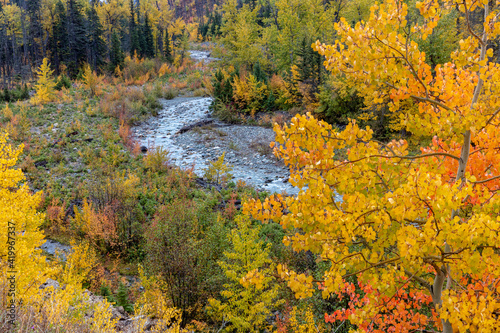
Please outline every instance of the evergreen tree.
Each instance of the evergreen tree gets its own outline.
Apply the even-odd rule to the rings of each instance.
[[[29,31],[28,35],[29,39],[29,50],[31,57],[31,61],[36,63],[40,61],[43,57],[44,52],[40,43],[43,38],[43,29],[41,19],[41,0],[30,0],[26,2],[26,10],[28,14],[29,18]]]
[[[136,12],[137,18],[137,27],[136,31],[138,40],[139,48],[138,52],[142,58],[146,57],[146,42],[144,30],[144,25],[140,25],[140,14],[138,8],[137,9],[137,14]]]
[[[299,57],[297,66],[298,66],[301,81],[307,82],[312,84],[315,89],[321,84],[322,68],[322,59],[320,54],[311,48],[312,41],[313,39],[307,37],[303,37],[300,46],[297,53]]]
[[[172,63],[173,59],[172,54],[171,43],[170,41],[168,29],[165,29],[165,36],[164,55],[167,61],[167,62]]]
[[[86,34],[85,19],[82,13],[81,5],[76,0],[68,0],[67,7],[67,27],[68,49],[68,60],[67,64],[68,68],[68,74],[72,77],[76,77],[79,69],[86,60],[86,49],[87,45]]]
[[[135,8],[133,0],[130,0],[130,17],[129,26],[130,48],[130,54],[132,57],[135,52],[140,53],[140,47],[138,33],[135,18]]]
[[[62,2],[58,1],[55,6],[55,7],[52,25],[52,34],[49,39],[49,46],[51,58],[51,63],[53,64],[56,74],[59,75],[60,73],[60,66],[66,57],[67,59],[68,49],[68,42],[66,30],[67,26],[67,20],[66,11]]]
[[[151,27],[149,23],[149,19],[147,13],[145,16],[144,28],[143,31],[144,39],[145,43],[143,53],[145,57],[152,58],[155,56],[154,41]]]
[[[124,59],[124,55],[121,46],[120,40],[117,33],[113,32],[111,39],[110,59],[108,67],[109,71],[113,72],[116,68],[117,66],[122,67],[123,67]]]
[[[122,283],[120,283],[117,291],[116,298],[116,303],[118,306],[122,306],[126,312],[131,313],[133,312],[133,306],[130,302],[128,296],[128,290],[126,286]]]
[[[87,61],[90,65],[94,71],[98,72],[105,64],[106,45],[103,36],[103,29],[98,17],[97,12],[93,5],[87,14],[88,18],[87,33],[87,40],[88,44],[87,53]]]

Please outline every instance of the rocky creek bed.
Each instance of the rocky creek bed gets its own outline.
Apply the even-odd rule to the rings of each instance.
[[[273,156],[268,144],[275,140],[275,132],[270,128],[229,124],[212,118],[209,111],[209,106],[212,100],[210,97],[202,98],[181,97],[170,100],[162,100],[163,106],[157,117],[153,117],[133,129],[134,134],[141,144],[151,149],[161,147],[169,151],[169,156],[172,163],[184,169],[192,168],[198,176],[203,176],[204,170],[225,151],[225,161],[232,165],[234,181],[242,180],[258,189],[274,193],[285,192],[289,194],[297,194],[299,190],[288,183],[289,173],[284,164]],[[195,127],[185,131],[180,131],[187,126],[201,122],[206,125],[199,127]]]

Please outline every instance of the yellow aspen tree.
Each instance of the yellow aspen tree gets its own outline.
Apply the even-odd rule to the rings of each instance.
[[[17,305],[22,301],[26,302],[33,295],[38,291],[38,287],[47,279],[46,271],[47,265],[39,247],[43,243],[44,235],[39,229],[44,219],[44,215],[36,211],[41,199],[41,191],[33,195],[25,182],[25,178],[21,170],[14,168],[24,146],[13,148],[8,142],[8,135],[3,132],[0,136],[0,264],[1,272],[0,283],[2,294],[2,298]]]
[[[291,169],[290,183],[302,189],[296,197],[273,196],[263,202],[252,201],[245,205],[246,212],[264,221],[271,219],[295,233],[283,240],[297,251],[310,250],[330,264],[321,282],[313,285],[312,278],[281,268],[281,273],[300,297],[308,297],[316,285],[325,298],[341,290],[347,277],[356,276],[359,282],[372,286],[362,310],[349,315],[348,320],[361,327],[387,309],[380,300],[391,298],[404,288],[425,292],[431,299],[440,321],[433,324],[434,330],[468,332],[496,332],[500,326],[498,286],[500,279],[500,202],[496,194],[500,187],[500,137],[498,131],[500,108],[500,65],[493,60],[489,42],[500,35],[499,6],[491,8],[489,2],[427,0],[415,3],[423,22],[408,25],[408,3],[398,0],[388,0],[372,6],[369,19],[352,26],[344,18],[335,26],[338,38],[332,46],[316,43],[312,46],[326,58],[325,65],[332,74],[345,76],[347,83],[362,93],[367,105],[372,106],[388,98],[391,112],[401,112],[400,122],[415,140],[433,138],[432,142],[418,151],[411,151],[406,140],[394,140],[385,144],[374,139],[370,128],[360,128],[353,120],[341,131],[308,115],[297,115],[289,125],[275,126],[279,145],[274,150]],[[451,55],[451,61],[431,69],[416,40],[424,40],[431,34],[441,17],[457,7],[467,22],[465,36]],[[478,31],[470,21],[471,13],[485,17]],[[399,107],[408,101],[418,108],[418,112],[407,113]],[[339,151],[346,152],[346,158],[335,158]]]

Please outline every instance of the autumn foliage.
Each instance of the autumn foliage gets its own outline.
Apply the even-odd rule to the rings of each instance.
[[[353,305],[363,304],[363,310],[348,309],[327,318],[345,318],[366,332],[390,325],[401,331],[424,327],[449,333],[470,331],[495,332],[500,324],[497,313],[500,309],[496,292],[496,282],[500,275],[497,265],[500,221],[498,217],[498,169],[499,137],[497,131],[500,104],[498,80],[500,65],[490,60],[493,51],[487,42],[499,36],[498,7],[490,8],[487,3],[422,1],[415,4],[424,20],[408,23],[409,5],[403,1],[389,0],[372,6],[369,19],[352,25],[343,18],[335,27],[338,37],[334,45],[316,43],[312,46],[326,57],[325,67],[335,75],[345,76],[347,84],[360,90],[366,106],[375,106],[389,99],[388,108],[411,135],[413,142],[434,137],[432,144],[415,152],[404,139],[384,143],[374,139],[372,128],[362,128],[353,120],[342,131],[315,119],[309,114],[296,116],[289,125],[275,126],[278,144],[274,151],[291,169],[290,183],[302,189],[297,197],[273,196],[263,202],[254,201],[246,206],[246,211],[263,221],[273,219],[293,234],[283,240],[297,251],[310,250],[330,264],[318,288],[306,274],[287,271],[288,284],[298,297],[310,297],[315,290],[320,290],[324,298],[346,291],[346,278],[355,276],[366,292],[363,300],[353,295]],[[425,40],[433,31],[442,15],[455,6],[470,20],[469,12],[483,13],[485,23],[476,29],[469,23],[457,50],[452,53],[450,62],[432,68],[426,61],[426,55],[419,47],[418,40]],[[408,313],[408,307],[415,311],[431,300],[438,322],[429,311],[418,315]],[[346,158],[333,158],[340,153]]]

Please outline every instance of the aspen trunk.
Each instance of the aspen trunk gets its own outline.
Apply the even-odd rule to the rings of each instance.
[[[447,265],[443,265],[443,267],[437,272],[431,292],[434,305],[438,306],[442,305],[442,301],[441,297],[444,286],[445,277],[448,277],[447,288],[451,285],[450,271]],[[470,130],[466,130],[463,136],[463,143],[455,182],[461,182],[465,181],[465,172],[470,154],[471,134]],[[473,109],[478,100],[483,86],[483,81],[478,70],[478,82],[475,88],[470,108]],[[481,45],[480,62],[486,58],[486,53],[488,37],[485,30],[483,33],[481,40]],[[443,333],[453,333],[453,329],[451,323],[448,321],[443,320]],[[484,11],[484,22],[486,19],[489,14],[489,7],[486,3]],[[450,252],[452,248],[447,244],[445,244],[445,253]],[[450,218],[453,219],[460,213],[457,211],[453,211]]]

